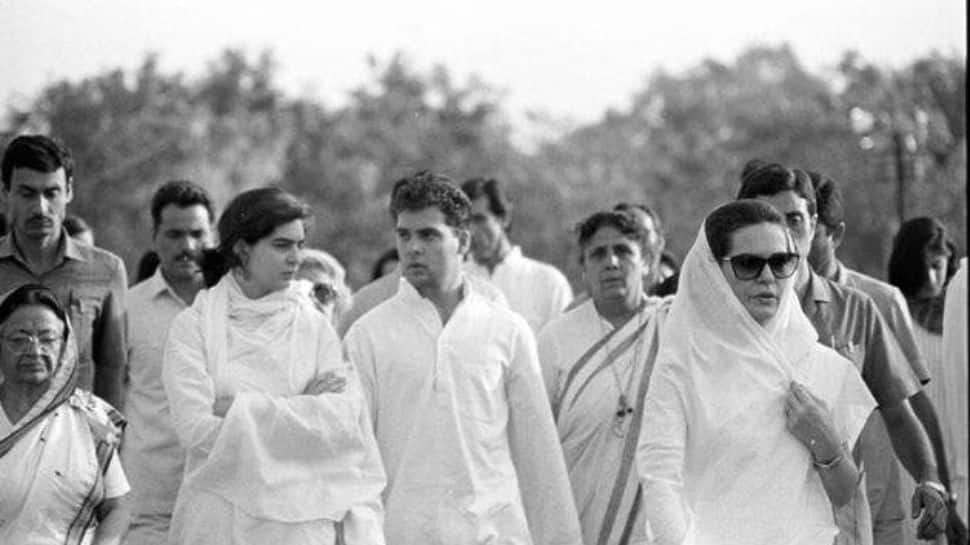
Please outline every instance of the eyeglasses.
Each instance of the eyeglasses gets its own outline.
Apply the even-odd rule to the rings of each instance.
[[[794,273],[798,265],[800,256],[796,253],[784,252],[771,254],[767,258],[752,254],[741,254],[721,259],[721,261],[730,263],[735,276],[738,280],[752,280],[760,276],[767,263],[773,276],[777,279],[788,278]]]
[[[61,340],[60,336],[43,334],[38,336],[22,334],[14,334],[3,338],[4,343],[16,353],[26,353],[35,343],[45,352],[54,352],[59,347]]]

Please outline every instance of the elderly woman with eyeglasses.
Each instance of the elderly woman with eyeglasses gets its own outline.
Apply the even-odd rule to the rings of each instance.
[[[719,207],[709,215],[685,261],[680,278],[680,287],[661,334],[660,351],[645,402],[644,423],[638,449],[638,465],[649,532],[657,544],[780,545],[832,545],[838,531],[832,508],[849,503],[860,477],[850,451],[875,404],[853,364],[817,342],[815,330],[801,311],[790,284],[799,259],[780,213],[764,201],[740,200]]]
[[[119,543],[128,523],[128,510],[123,501],[129,486],[116,454],[124,418],[106,403],[90,393],[76,388],[78,369],[76,345],[64,309],[51,291],[40,285],[25,285],[10,292],[0,303],[0,471],[0,544],[71,545],[106,545]]]

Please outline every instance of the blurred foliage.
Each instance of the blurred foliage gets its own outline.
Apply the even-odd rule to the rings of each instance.
[[[945,220],[962,254],[966,246],[966,182],[965,59],[932,54],[898,70],[876,66],[850,51],[834,67],[819,74],[805,69],[788,46],[750,48],[728,65],[708,59],[679,75],[656,71],[633,96],[628,110],[607,112],[598,121],[557,131],[527,151],[515,145],[500,93],[474,77],[458,83],[443,65],[420,72],[400,54],[386,60],[368,59],[371,76],[337,109],[311,99],[287,97],[276,84],[274,58],[268,51],[255,59],[228,49],[197,79],[160,71],[152,54],[135,71],[113,70],[75,82],[61,81],[42,90],[29,111],[8,110],[6,138],[26,130],[57,134],[73,149],[77,163],[75,200],[70,207],[94,225],[100,244],[124,257],[130,269],[150,243],[149,200],[154,189],[167,179],[188,178],[206,186],[221,206],[240,190],[275,183],[305,198],[316,213],[309,244],[330,251],[347,265],[353,285],[364,283],[374,258],[393,243],[386,206],[393,181],[422,167],[439,170],[460,180],[477,175],[504,179],[515,202],[511,236],[527,253],[560,266],[577,282],[571,226],[588,213],[626,199],[650,204],[665,218],[670,248],[680,256],[689,248],[705,213],[737,192],[741,165],[754,157],[825,172],[841,183],[845,195],[848,233],[841,255],[847,263],[883,278],[892,236],[899,224],[900,186],[903,216],[933,215]],[[548,124],[556,124],[554,116],[539,114]]]

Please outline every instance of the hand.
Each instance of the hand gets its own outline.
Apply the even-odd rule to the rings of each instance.
[[[956,510],[956,506],[953,502],[948,505],[948,514],[946,526],[946,534],[948,545],[966,545],[969,539],[967,526],[960,518]]]
[[[220,417],[225,417],[225,416],[231,407],[234,400],[234,396],[221,396],[216,398],[213,404],[213,415]]]
[[[841,454],[841,445],[835,433],[829,410],[824,401],[815,396],[803,384],[793,381],[790,386],[790,390],[785,402],[785,410],[787,429],[809,449],[815,461],[829,461]]]
[[[347,380],[333,371],[327,371],[311,380],[302,393],[308,395],[317,395],[325,393],[342,393],[346,385]]]
[[[922,517],[917,526],[917,538],[930,541],[946,529],[948,520],[946,501],[944,493],[923,481],[917,485],[913,495],[911,504],[912,512],[912,518],[917,519],[922,511]]]

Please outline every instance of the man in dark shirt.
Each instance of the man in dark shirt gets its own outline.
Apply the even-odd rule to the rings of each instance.
[[[124,328],[124,300],[126,289],[126,275],[123,262],[116,256],[104,250],[74,241],[62,227],[67,207],[73,196],[73,161],[67,148],[57,140],[43,135],[24,135],[14,139],[7,147],[0,162],[3,201],[11,232],[0,240],[0,295],[28,282],[42,284],[53,290],[68,311],[79,347],[79,387],[92,391],[118,409],[123,408],[123,387],[126,359]]]
[[[922,511],[918,537],[932,539],[946,528],[946,492],[939,479],[936,463],[927,433],[909,403],[909,397],[919,392],[919,384],[890,330],[881,317],[873,301],[863,293],[837,284],[814,273],[805,258],[809,252],[817,223],[815,194],[809,176],[804,171],[789,169],[781,165],[753,161],[746,165],[738,198],[758,198],[775,206],[785,217],[791,234],[802,257],[795,280],[795,289],[807,317],[811,320],[819,335],[819,342],[834,349],[856,365],[875,398],[893,449],[902,464],[918,483],[912,500],[917,512]],[[882,501],[893,501],[892,494],[886,490],[887,483],[868,475],[867,488],[874,518],[880,509]],[[862,435],[859,448],[864,459],[874,455],[873,451],[888,446],[869,439],[880,435],[877,428]],[[874,519],[876,533],[880,532],[879,521]]]

